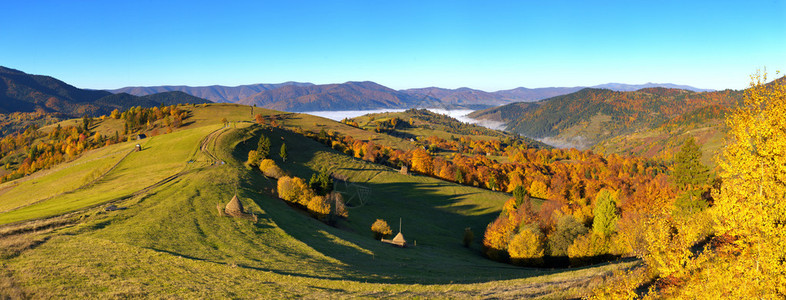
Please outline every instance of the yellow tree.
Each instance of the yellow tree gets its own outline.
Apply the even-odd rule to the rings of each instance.
[[[412,166],[413,170],[425,174],[431,174],[433,169],[433,162],[432,158],[424,149],[419,147],[413,151],[412,156]]]
[[[786,137],[786,77],[765,85],[767,74],[756,73],[752,78],[751,86],[746,92],[745,103],[727,119],[729,130],[729,144],[724,150],[719,163],[723,184],[715,196],[715,207],[713,211],[718,235],[724,235],[732,237],[739,256],[727,259],[733,260],[726,275],[734,277],[735,287],[728,288],[744,287],[747,292],[736,291],[738,296],[758,298],[786,298],[786,204]]]

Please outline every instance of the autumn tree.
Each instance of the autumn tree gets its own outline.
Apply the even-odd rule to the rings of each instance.
[[[588,232],[588,228],[576,220],[576,218],[571,215],[564,215],[559,217],[556,223],[555,228],[548,236],[548,244],[549,254],[552,256],[567,256],[567,252],[568,248],[576,238],[585,234]]]
[[[731,295],[756,298],[786,298],[786,200],[786,119],[786,78],[781,78],[765,85],[767,78],[766,73],[752,76],[753,81],[750,88],[745,92],[745,103],[727,118],[728,133],[731,143],[723,150],[719,165],[721,169],[720,176],[723,182],[719,191],[715,196],[715,207],[713,211],[717,234],[733,237],[739,254],[732,259],[728,274],[734,278],[735,286],[744,287],[744,291],[738,291]]]
[[[374,234],[374,238],[378,240],[379,240],[393,233],[387,222],[381,219],[378,219],[372,224],[371,229]]]
[[[313,194],[312,193],[304,181],[298,177],[282,176],[284,177],[279,178],[277,184],[277,189],[279,197],[287,201],[300,204],[304,206],[308,206],[308,201],[312,199],[309,194]]]
[[[276,164],[272,159],[263,159],[259,164],[259,169],[265,176],[278,179],[285,176],[285,172],[279,167]]]
[[[324,221],[327,220],[327,216],[331,213],[331,206],[329,202],[325,196],[315,195],[308,201],[307,208],[317,219]]]
[[[250,166],[258,166],[260,161],[259,152],[256,150],[250,150],[248,154],[248,158],[246,164]]]
[[[544,245],[545,239],[543,234],[537,225],[533,224],[530,224],[519,230],[519,233],[512,237],[508,246],[508,253],[512,262],[519,265],[536,266],[543,264],[543,258],[545,254],[545,249]]]
[[[425,149],[421,148],[418,148],[413,151],[412,156],[412,166],[413,170],[425,174],[431,174],[433,170],[433,160],[431,156],[427,153]]]

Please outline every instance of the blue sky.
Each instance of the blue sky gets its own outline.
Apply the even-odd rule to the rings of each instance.
[[[587,86],[611,82],[631,83],[666,82],[718,89],[746,87],[751,73],[762,67],[786,72],[786,0],[754,1],[523,1],[223,1],[95,1],[79,0],[75,1],[4,1],[0,21],[0,65],[35,74],[51,75],[78,87],[100,89],[142,85],[234,85],[291,81],[322,83],[369,80],[397,89],[433,86],[451,88],[468,87],[491,91],[518,87]]]

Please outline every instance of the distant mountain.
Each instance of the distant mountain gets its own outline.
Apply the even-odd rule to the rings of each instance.
[[[418,97],[423,98],[430,97],[440,100],[440,105],[449,107],[454,106],[460,106],[468,108],[485,108],[513,102],[505,99],[498,94],[468,88],[450,89],[434,87],[428,88],[421,88],[402,90],[402,92]]]
[[[603,84],[594,86],[591,88],[608,89],[618,91],[635,91],[646,88],[653,88],[658,87],[662,88],[677,89],[687,90],[697,92],[710,92],[716,90],[708,89],[703,89],[690,86],[686,85],[680,85],[668,83],[648,83],[635,85],[635,84],[612,83]]]
[[[531,89],[523,87],[513,89],[494,92],[494,94],[498,95],[503,99],[512,102],[522,102],[535,101],[575,92],[582,89],[584,87],[558,87],[536,88]]]
[[[292,111],[358,110],[385,108],[407,108],[419,106],[424,107],[434,105],[434,99],[415,96],[388,88],[373,82],[366,81],[364,82],[348,82],[341,84],[334,84],[301,86],[289,85],[276,89],[261,92],[239,101],[238,104],[253,105],[277,110]]]
[[[515,102],[530,102],[572,93],[585,87],[574,87],[520,88],[490,92],[468,88],[450,89],[435,87],[409,89],[397,91],[375,83],[362,88],[361,83],[371,82],[349,82],[342,84],[315,85],[311,83],[293,82],[285,82],[278,84],[256,84],[231,87],[217,85],[196,87],[180,86],[127,87],[108,91],[115,93],[124,93],[140,96],[169,91],[181,91],[194,96],[218,102],[227,102],[262,106],[275,109],[300,111],[311,110],[352,110],[390,108],[410,108],[417,107],[483,109]],[[628,91],[652,87],[660,87],[677,88],[698,91],[704,90],[682,85],[649,83],[640,85],[610,83],[595,87],[621,91]],[[286,103],[289,99],[293,103]],[[375,97],[368,98],[371,94]]]
[[[313,83],[289,82],[285,82],[278,84],[260,84],[242,85],[233,87],[217,85],[192,87],[188,86],[160,86],[138,87],[126,87],[109,91],[113,93],[127,93],[132,95],[141,96],[164,92],[175,91],[179,91],[201,98],[210,100],[216,102],[227,102],[236,103],[243,99],[250,97],[263,91],[271,90],[290,85],[299,86],[309,86]]]
[[[508,90],[502,90],[494,92],[487,92],[468,88],[448,89],[433,87],[429,88],[419,88],[403,90],[402,91],[409,94],[420,96],[429,96],[440,100],[442,105],[450,105],[478,109],[491,107],[516,102],[531,102],[576,92],[587,87],[562,87],[530,88],[521,87]],[[666,83],[662,84],[650,83],[635,85],[616,83],[609,83],[591,87],[598,88],[607,89],[615,91],[635,91],[640,89],[658,87],[687,90],[700,92],[713,90],[700,89],[689,86]]]
[[[586,88],[574,93],[558,96],[532,103],[516,103],[474,112],[468,117],[504,122],[509,130],[529,137],[538,138],[553,145],[571,147],[586,148],[606,139],[625,134],[647,130],[661,126],[668,122],[697,123],[696,117],[709,116],[707,112],[722,111],[718,109],[702,110],[707,107],[733,107],[742,101],[743,93],[739,91],[695,92],[678,89],[659,88],[646,88],[630,92],[623,92],[604,89]]]
[[[76,88],[52,77],[40,75],[31,75],[21,71],[0,66],[0,113],[21,112],[32,112],[38,109],[61,112],[70,115],[76,116],[95,109],[90,103],[100,98],[112,94],[105,91],[87,90]]]
[[[140,97],[127,94],[113,94],[107,91],[80,89],[49,76],[27,74],[21,71],[0,66],[0,113],[44,111],[45,112],[58,112],[73,117],[79,117],[83,115],[96,115],[107,114],[116,108],[124,110],[132,106],[157,106],[162,104],[167,105],[178,103],[205,103],[210,101],[202,99],[180,92],[172,92],[162,93]]]

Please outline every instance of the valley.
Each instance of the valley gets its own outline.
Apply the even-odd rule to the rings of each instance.
[[[316,126],[359,135],[365,131],[313,116],[294,114],[281,119],[281,128],[263,129],[251,123],[248,106],[210,104],[189,109],[193,123],[170,133],[150,137],[141,141],[142,151],[129,153],[136,141],[121,143],[86,152],[78,160],[26,177],[23,182],[6,182],[3,187],[0,238],[3,248],[3,290],[27,297],[93,297],[99,295],[121,297],[177,296],[182,297],[222,296],[231,297],[317,297],[321,295],[361,297],[525,297],[529,296],[572,297],[586,293],[603,276],[633,263],[625,262],[576,269],[556,270],[512,267],[482,258],[478,244],[466,249],[461,243],[461,232],[468,226],[479,232],[498,214],[506,194],[450,183],[425,176],[403,175],[392,169],[344,155],[289,130]],[[268,191],[275,186],[258,171],[244,166],[245,155],[262,132],[270,136],[273,150],[285,141],[291,149],[287,162],[274,159],[291,174],[306,178],[320,169],[328,169],[372,190],[367,204],[351,208],[349,217],[333,227],[317,221],[289,206]],[[368,227],[378,217],[392,223],[401,218],[406,239],[416,244],[402,250],[371,239]],[[255,221],[218,216],[215,204],[225,203],[236,194],[248,211],[259,218]],[[93,184],[83,185],[90,169],[108,170]],[[281,112],[257,109],[264,116],[281,116]],[[124,209],[111,211],[106,209],[110,204]],[[227,128],[220,120],[224,117],[230,122]],[[391,138],[390,144],[402,142]]]
[[[3,106],[15,110],[1,119],[4,133],[0,142],[0,296],[14,298],[180,297],[281,298],[342,297],[445,298],[543,298],[683,296],[697,279],[717,283],[715,275],[692,275],[727,269],[736,250],[726,227],[730,191],[722,184],[735,155],[748,155],[728,147],[728,135],[746,136],[740,125],[776,117],[777,111],[749,104],[782,92],[784,78],[753,85],[750,89],[701,92],[658,87],[627,91],[586,89],[533,102],[517,102],[481,110],[467,109],[457,95],[472,94],[478,102],[485,94],[466,89],[395,91],[368,81],[326,86],[308,85],[258,86],[257,105],[279,107],[276,98],[288,103],[280,109],[315,108],[327,110],[299,113],[234,103],[215,103],[175,90],[144,96],[81,90],[53,78],[2,69],[17,83],[4,91],[22,106]],[[443,108],[410,108],[416,93],[441,95],[428,101]],[[349,106],[377,110],[336,111],[345,98]],[[29,82],[42,82],[58,88],[47,89]],[[40,102],[43,94],[58,101]],[[366,106],[355,106],[352,101],[366,101]],[[304,101],[288,101],[297,94]],[[778,278],[762,274],[771,283]]]

